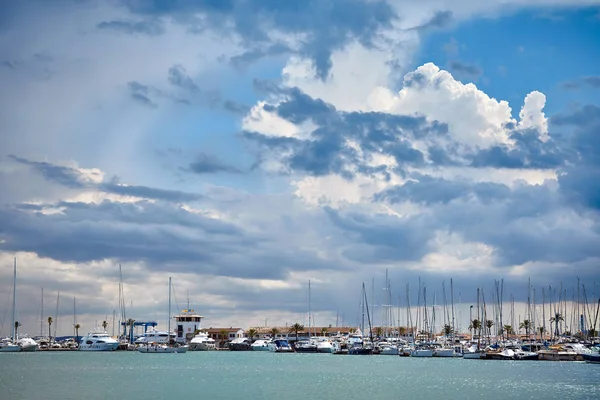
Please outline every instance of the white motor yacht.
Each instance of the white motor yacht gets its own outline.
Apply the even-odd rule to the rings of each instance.
[[[269,349],[268,345],[270,341],[269,340],[259,339],[252,343],[251,346],[252,351],[269,351]]]
[[[112,351],[116,350],[120,343],[105,332],[102,333],[98,332],[92,332],[82,338],[79,347],[79,351]]]
[[[22,337],[20,338],[19,338],[16,344],[20,346],[21,347],[21,351],[28,352],[34,352],[38,350],[39,346],[37,342],[31,338],[29,337]]]
[[[189,351],[203,351],[216,350],[216,343],[214,339],[209,337],[207,333],[203,332],[199,332],[189,343]]]
[[[332,343],[329,339],[325,339],[323,340],[319,340],[317,343],[317,352],[320,353],[333,353],[334,351],[334,347]]]
[[[293,349],[287,340],[283,339],[276,339],[270,341],[267,346],[270,352],[279,352],[290,353],[294,351]]]
[[[135,340],[134,345],[143,345],[152,343],[163,344],[169,344],[169,332],[164,331],[149,330]],[[173,331],[170,336],[171,336],[171,342],[174,342],[176,338],[176,335]]]

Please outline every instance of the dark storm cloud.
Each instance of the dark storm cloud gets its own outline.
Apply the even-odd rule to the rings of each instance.
[[[41,162],[33,161],[13,155],[7,157],[21,164],[28,165],[43,176],[46,180],[60,184],[67,187],[77,189],[84,188],[86,184],[82,181],[82,177],[80,172],[74,169],[45,162]]]
[[[131,21],[125,20],[113,20],[111,21],[104,21],[98,24],[97,28],[101,30],[109,30],[129,34],[143,34],[153,36],[160,35],[165,32],[162,21],[156,20]]]
[[[144,85],[136,81],[132,81],[128,83],[128,88],[132,99],[141,105],[153,108],[157,107],[157,105],[151,98],[151,96],[154,91],[150,86]]]
[[[573,90],[574,89],[580,89],[588,87],[594,89],[600,88],[600,76],[587,76],[579,79],[565,82],[560,85],[565,89]]]
[[[559,182],[561,190],[568,199],[600,212],[600,135],[600,107],[593,105],[587,105],[569,114],[557,115],[551,119],[552,124],[564,129],[574,127],[574,131],[571,137],[571,147],[575,155],[575,159],[561,170],[559,176]]]
[[[215,157],[207,154],[201,153],[196,158],[193,162],[189,164],[187,168],[184,168],[184,170],[197,174],[231,173],[243,173],[240,169],[222,162]]]
[[[271,57],[278,56],[292,52],[292,50],[287,46],[279,43],[275,43],[277,44],[270,45],[265,48],[257,48],[250,50],[238,55],[234,56],[230,58],[230,63],[236,68],[241,70],[258,61],[266,57]]]
[[[428,241],[433,235],[428,217],[422,216],[400,218],[396,216],[384,214],[369,215],[360,213],[345,213],[329,208],[324,208],[332,223],[340,229],[354,244],[344,253],[348,258],[366,263],[373,262],[396,261],[415,261],[420,259],[430,250]]]
[[[484,72],[478,66],[457,60],[454,60],[449,62],[449,67],[452,73],[460,77],[461,76],[476,79]]]
[[[88,180],[76,169],[45,162],[32,161],[24,158],[11,155],[9,159],[31,167],[48,181],[73,189],[93,189],[114,194],[166,201],[179,202],[190,202],[202,199],[203,195],[173,190],[168,190],[137,185],[128,185],[120,184],[117,178],[107,182],[95,183]]]
[[[184,67],[180,65],[175,65],[169,69],[168,74],[168,78],[169,82],[173,85],[192,92],[196,92],[200,90],[191,77],[187,73]]]
[[[185,272],[253,279],[284,279],[290,270],[335,269],[340,267],[321,261],[313,252],[282,245],[277,239],[263,232],[250,234],[238,225],[186,211],[169,203],[120,203],[105,201],[99,204],[61,202],[47,206],[61,208],[61,213],[45,214],[35,211],[9,207],[0,208],[0,234],[3,240],[2,246],[5,251],[31,251],[42,257],[47,257],[58,261],[82,263],[111,259],[120,262],[143,262],[149,270]],[[50,228],[53,235],[47,235]]]
[[[183,1],[161,0],[146,1],[130,0],[120,0],[134,14],[155,17],[171,16],[176,21],[187,25],[193,30],[201,32],[207,28],[230,31],[232,24],[235,32],[249,44],[269,43],[268,31],[275,30],[289,34],[307,34],[299,53],[312,58],[318,77],[325,79],[331,66],[331,52],[342,47],[352,39],[356,39],[367,45],[371,44],[381,29],[390,27],[393,20],[397,18],[391,6],[384,1],[334,0],[325,2],[318,0],[294,0],[284,1],[262,0],[233,0],[221,1],[187,0]],[[247,57],[254,59],[263,55],[255,52]],[[206,18],[196,19],[194,14],[202,14]],[[432,24],[439,24],[438,18]],[[264,55],[273,53],[267,50]]]
[[[348,145],[347,140],[357,141],[364,150],[384,153],[394,157],[402,169],[411,166],[425,165],[425,156],[421,151],[413,147],[410,140],[441,136],[447,136],[448,129],[446,125],[436,122],[428,122],[423,116],[411,116],[393,115],[376,112],[340,112],[331,105],[319,99],[314,99],[295,88],[277,88],[269,85],[266,90],[278,92],[288,98],[277,106],[265,105],[264,109],[277,115],[295,124],[300,124],[309,120],[318,126],[311,134],[310,140],[302,140],[293,138],[269,137],[256,132],[245,132],[243,136],[257,145],[282,154],[287,154],[282,160],[289,169],[319,176],[335,173],[351,178],[354,173],[350,170],[355,167],[360,171],[377,171],[360,158],[356,150]]]

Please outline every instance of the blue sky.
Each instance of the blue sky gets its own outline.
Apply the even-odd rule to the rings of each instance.
[[[468,82],[474,79],[490,96],[507,100],[516,106],[526,94],[533,90],[539,90],[547,95],[546,112],[553,113],[561,111],[573,103],[592,102],[597,98],[597,88],[587,87],[576,92],[563,89],[562,83],[576,80],[583,76],[593,76],[597,74],[600,55],[591,49],[597,46],[600,27],[597,7],[578,9],[562,8],[545,10],[529,9],[505,15],[494,15],[484,18],[471,20],[428,34],[415,61],[414,67],[430,60],[441,66],[449,66],[453,60],[478,68],[481,74],[464,74],[462,80]],[[518,108],[513,106],[513,114],[518,115]]]
[[[375,281],[377,304],[381,304],[386,270],[394,295],[404,299],[407,283],[415,304],[419,278],[439,300],[443,284],[453,277],[465,314],[479,287],[491,298],[495,279],[505,279],[506,290],[522,306],[529,276],[535,287],[575,289],[577,276],[591,284],[599,281],[600,241],[600,139],[599,2],[591,0],[470,1],[372,1],[354,0],[273,2],[268,0],[227,1],[58,0],[47,2],[27,0],[6,8],[0,21],[0,179],[0,255],[2,292],[10,292],[12,258],[19,258],[18,314],[26,331],[36,332],[41,290],[76,298],[84,331],[116,307],[118,264],[123,266],[127,297],[136,319],[155,318],[164,322],[165,284],[171,275],[180,299],[189,291],[191,304],[206,316],[207,325],[260,325],[266,317],[274,325],[306,321],[307,283],[311,279],[317,324],[333,324],[338,313],[353,325],[362,282]]]

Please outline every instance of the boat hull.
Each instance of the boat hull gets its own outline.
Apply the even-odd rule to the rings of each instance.
[[[114,343],[103,343],[85,344],[81,344],[79,348],[79,351],[116,351],[119,346],[118,342]]]
[[[424,350],[415,350],[411,353],[411,357],[433,357],[433,350],[428,350],[422,349]]]
[[[19,352],[21,351],[21,347],[17,345],[6,345],[0,347],[0,352],[4,353],[13,352]]]
[[[439,350],[435,350],[433,356],[436,357],[442,357],[447,358],[454,357],[454,350],[452,349],[437,349]]]
[[[155,346],[142,346],[137,349],[139,353],[152,354],[158,354],[179,353],[186,353],[188,349],[188,346],[177,347]]]

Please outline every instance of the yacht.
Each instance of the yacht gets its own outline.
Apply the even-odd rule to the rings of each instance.
[[[248,338],[235,338],[229,343],[229,347],[230,351],[248,351],[252,350],[251,345],[251,340]]]
[[[175,347],[168,346],[165,344],[157,344],[149,343],[147,344],[140,345],[137,349],[138,352],[143,353],[186,353],[188,349],[188,345]]]
[[[275,339],[271,341],[267,344],[269,351],[274,352],[279,352],[290,353],[294,351],[288,341],[284,339]]]
[[[16,344],[21,347],[21,351],[28,352],[34,352],[38,350],[39,349],[39,345],[36,341],[29,337],[23,337],[19,338]]]
[[[201,351],[216,350],[216,344],[215,340],[209,337],[207,333],[203,332],[199,332],[189,343],[189,351]]]
[[[269,351],[269,347],[268,346],[269,340],[259,339],[252,343],[251,346],[252,351]]]
[[[295,351],[299,353],[317,353],[318,347],[316,342],[312,340],[299,340],[299,341],[295,343]]]
[[[136,339],[134,343],[136,345],[150,344],[151,343],[165,344],[169,343],[169,333],[163,331],[149,330],[141,336]],[[171,342],[174,342],[176,337],[175,333],[171,333]]]
[[[10,339],[6,338],[7,339],[2,339],[0,342],[0,352],[20,352],[22,348],[18,345],[13,343]]]
[[[334,347],[331,340],[327,339],[322,340],[318,341],[317,346],[317,352],[320,353],[333,353],[334,351]]]
[[[105,332],[92,332],[82,338],[79,347],[79,351],[112,351],[116,350],[119,345],[119,342],[111,337]]]

